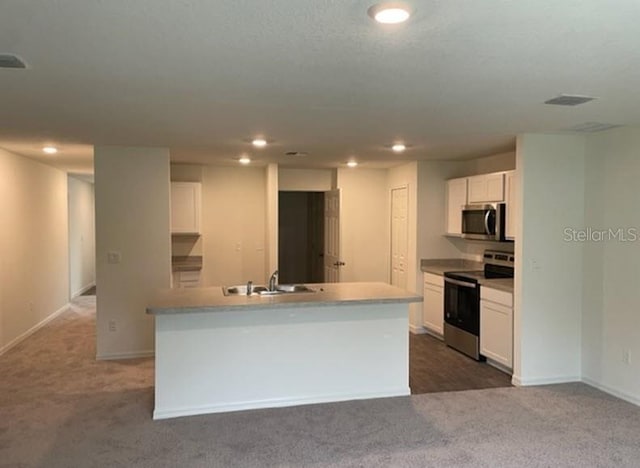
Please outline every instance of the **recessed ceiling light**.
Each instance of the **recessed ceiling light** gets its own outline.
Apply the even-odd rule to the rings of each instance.
[[[391,148],[394,152],[399,153],[400,153],[406,150],[406,145],[401,143],[397,143],[393,145],[392,146]]]
[[[379,23],[386,24],[396,24],[404,22],[412,15],[412,8],[407,4],[403,2],[388,2],[371,6],[368,10],[369,16]]]
[[[265,139],[261,138],[257,138],[253,140],[252,139],[252,144],[256,147],[261,148],[266,146],[267,145],[267,141]]]
[[[351,168],[354,168],[358,166],[358,162],[352,160],[347,162],[347,166]]]
[[[55,147],[51,146],[46,146],[42,148],[42,151],[47,154],[56,154],[58,151],[59,150]]]
[[[240,164],[247,165],[251,162],[251,159],[247,156],[242,156],[238,161]]]

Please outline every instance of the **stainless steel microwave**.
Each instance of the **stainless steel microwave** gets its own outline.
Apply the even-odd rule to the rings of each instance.
[[[468,239],[482,240],[501,241],[505,241],[505,213],[506,211],[504,203],[496,203],[492,204],[468,205],[462,207],[462,237]]]

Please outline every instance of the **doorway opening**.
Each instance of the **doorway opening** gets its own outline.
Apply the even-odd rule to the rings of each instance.
[[[280,191],[278,199],[278,259],[279,279],[280,283],[324,283],[324,210],[325,194],[320,192]]]

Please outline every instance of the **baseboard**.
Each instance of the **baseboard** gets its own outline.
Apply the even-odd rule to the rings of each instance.
[[[491,366],[501,371],[502,372],[512,376],[513,372],[510,368],[487,357],[486,359],[486,363]]]
[[[440,340],[440,341],[444,341],[444,336],[441,334],[437,332],[435,332],[427,328],[424,328],[426,334],[430,336]]]
[[[427,333],[427,330],[424,328],[420,326],[415,326],[417,325],[410,324],[409,327],[409,331],[414,334],[423,334]]]
[[[552,377],[532,378],[528,378],[524,379],[514,374],[512,377],[512,384],[519,387],[522,386],[531,386],[546,385],[566,383],[579,382],[583,379],[579,376],[558,376]]]
[[[95,286],[97,284],[94,282],[90,284],[81,288],[78,292],[72,294],[71,300],[72,299],[74,299],[80,296]]]
[[[143,358],[154,357],[155,353],[153,350],[148,350],[146,351],[133,351],[125,352],[109,353],[97,354],[96,357],[97,360],[115,360],[130,359]]]
[[[405,387],[378,392],[368,393],[341,394],[321,395],[306,398],[276,399],[238,402],[223,404],[202,406],[186,407],[170,409],[154,409],[153,418],[155,420],[197,415],[258,409],[295,406],[324,403],[368,399],[394,397],[410,395],[410,387]]]
[[[640,407],[640,399],[636,396],[627,393],[616,389],[612,387],[599,383],[589,378],[583,377],[582,382],[606,393],[626,401]]]
[[[48,323],[67,310],[69,306],[68,302],[62,307],[17,337],[12,340],[1,348],[0,349],[0,355],[2,355],[37,331]]]

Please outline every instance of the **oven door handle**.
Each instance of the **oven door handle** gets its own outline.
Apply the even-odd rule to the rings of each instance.
[[[458,280],[446,277],[444,279],[445,282],[468,288],[476,288],[478,284]]]
[[[489,225],[489,220],[491,212],[491,210],[486,210],[486,212],[484,218],[484,222],[485,232],[487,235],[491,235],[492,233],[490,232]]]

